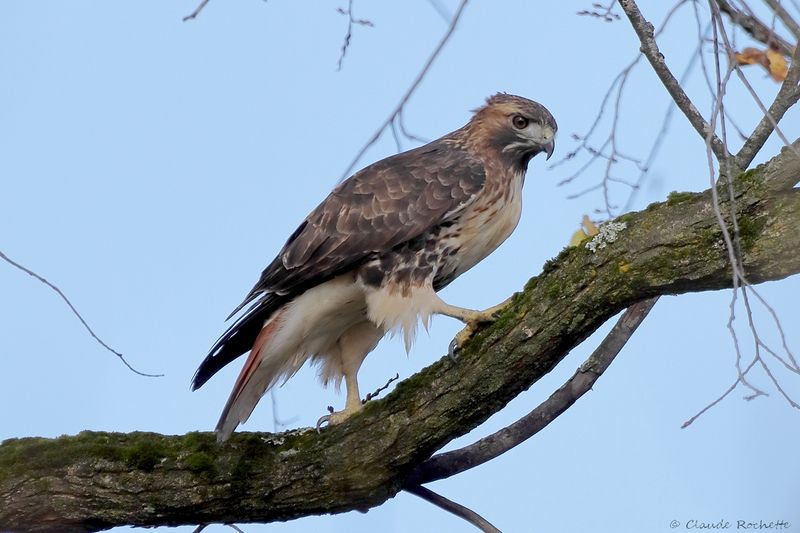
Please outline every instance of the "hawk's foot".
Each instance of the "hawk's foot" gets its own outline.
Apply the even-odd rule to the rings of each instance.
[[[361,405],[359,402],[358,406],[349,406],[342,410],[343,411],[334,412],[332,407],[328,407],[330,413],[319,418],[316,424],[316,428],[317,432],[320,432],[321,426],[326,423],[330,426],[342,423],[361,409]]]
[[[448,355],[454,362],[464,343],[481,327],[492,323],[496,321],[499,315],[511,302],[511,297],[499,304],[482,311],[474,311],[464,314],[466,324],[465,328],[461,330],[451,342],[448,349]]]

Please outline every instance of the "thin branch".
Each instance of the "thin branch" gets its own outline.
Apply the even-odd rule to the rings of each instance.
[[[183,18],[182,21],[184,22],[195,19],[204,8],[208,4],[209,0],[202,0],[198,5],[193,12]]]
[[[427,488],[418,485],[404,487],[404,490],[421,498],[469,522],[477,528],[486,533],[503,533],[482,517],[470,509],[444,497]]]
[[[741,382],[738,376],[734,382],[725,392],[683,423],[680,427],[683,429],[687,428],[699,418],[712,408],[714,407],[727,397]],[[756,363],[758,359],[754,359],[743,372],[746,375]]]
[[[469,0],[462,0],[459,5],[446,32],[409,88],[386,120],[381,125],[369,140],[356,155],[343,173],[340,181],[348,177],[350,173],[368,149],[377,142],[383,133],[392,123],[401,111],[409,99],[426,75],[433,63],[449,40],[454,31]]]
[[[399,373],[395,373],[397,374],[393,377],[388,379],[386,383],[383,386],[379,387],[374,391],[367,394],[364,400],[362,400],[362,404],[363,404],[378,397],[380,393],[387,389],[393,382],[399,379]]]
[[[658,299],[657,297],[638,302],[627,309],[604,339],[587,360],[581,365],[571,378],[546,400],[529,413],[509,426],[460,449],[436,455],[432,457],[417,467],[409,477],[409,484],[416,485],[447,478],[491,460],[515,447],[539,432],[591,389],[596,381],[608,367],[646,317]]]
[[[50,288],[59,295],[61,299],[65,302],[74,315],[78,318],[81,323],[95,341],[108,351],[112,353],[118,357],[128,369],[137,374],[146,377],[162,377],[164,374],[152,374],[144,373],[134,368],[128,363],[123,354],[112,348],[96,335],[95,333],[65,294],[55,285],[43,277],[11,259],[0,250],[0,259],[4,260],[13,266],[36,279]]]
[[[640,40],[642,52],[648,60],[670,95],[695,129],[704,139],[709,135],[714,153],[719,161],[726,161],[730,156],[722,141],[718,138],[709,124],[702,116],[686,94],[678,81],[667,66],[655,40],[653,25],[644,18],[634,0],[617,0],[630,21],[633,28]]]
[[[286,428],[291,424],[299,419],[296,415],[285,420],[279,416],[278,407],[277,394],[274,388],[269,390],[270,391],[274,432],[279,432]]]
[[[426,143],[430,141],[430,140],[409,132],[405,125],[403,110],[401,110],[398,114],[396,118],[396,122],[399,127],[401,133],[408,139],[421,143]]]
[[[794,36],[795,38],[800,40],[800,25],[783,6],[780,0],[764,0],[765,2],[773,11],[786,27]]]

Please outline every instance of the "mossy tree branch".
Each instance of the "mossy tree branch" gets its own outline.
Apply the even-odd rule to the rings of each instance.
[[[211,433],[168,436],[150,433],[125,434],[90,432],[54,439],[28,438],[7,440],[0,447],[0,531],[94,531],[126,524],[146,526],[216,523],[267,522],[378,506],[401,490],[410,472],[449,441],[471,430],[539,379],[608,318],[633,303],[653,296],[726,288],[732,282],[725,249],[713,212],[710,191],[694,194],[673,194],[668,201],[616,219],[627,224],[616,240],[594,253],[582,246],[568,249],[546,264],[542,274],[530,280],[497,321],[466,344],[457,364],[445,357],[402,383],[386,398],[368,403],[362,413],[341,425],[325,429],[321,434],[306,430],[277,435],[239,432],[225,445],[217,445]],[[742,174],[735,182],[736,202],[747,277],[752,283],[781,279],[800,272],[800,190],[791,188],[800,180],[800,159],[787,149],[769,164]]]

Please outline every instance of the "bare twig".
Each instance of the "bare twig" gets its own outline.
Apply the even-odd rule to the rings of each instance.
[[[337,13],[348,16],[348,25],[347,30],[341,50],[337,65],[337,70],[340,71],[352,37],[353,25],[359,25],[373,27],[374,25],[372,22],[366,19],[355,19],[353,16],[353,0],[348,0],[348,6],[347,11],[341,8],[337,8]]]
[[[422,486],[417,485],[404,487],[404,490],[421,498],[469,522],[482,531],[486,533],[503,533],[495,527],[485,519],[470,509],[444,497]]]
[[[592,4],[592,10],[582,10],[577,12],[577,15],[582,16],[589,16],[602,19],[606,22],[613,22],[620,19],[619,15],[613,12],[613,8],[616,0],[612,0],[606,5],[596,2]]]
[[[403,110],[398,113],[396,122],[399,127],[401,133],[408,139],[421,143],[426,143],[430,141],[430,140],[409,132],[405,125]]]
[[[294,422],[298,420],[298,416],[295,416],[284,420],[279,417],[277,395],[274,388],[270,389],[273,423],[274,432],[280,432]]]
[[[366,151],[375,143],[398,116],[409,99],[426,75],[433,63],[449,40],[454,31],[469,0],[461,0],[446,32],[409,88],[395,107],[392,112],[363,147],[359,151],[348,166],[342,175],[341,180],[345,179],[354,168]]]
[[[783,23],[796,39],[800,39],[800,25],[783,6],[780,0],[764,0],[766,3]]]
[[[182,21],[185,22],[189,20],[195,19],[204,8],[208,4],[209,0],[202,0],[197,6],[193,12],[183,18]]]
[[[682,429],[686,428],[696,421],[700,417],[727,397],[741,382],[738,376],[734,382],[721,396],[714,400],[694,415],[684,422],[681,426]],[[755,358],[745,369],[743,373],[747,375],[757,361]]]
[[[648,60],[670,95],[695,129],[702,138],[710,137],[712,149],[718,160],[723,161],[729,158],[730,156],[722,141],[718,138],[709,124],[702,116],[688,97],[678,81],[667,66],[655,40],[653,25],[645,19],[634,0],[617,0],[630,21],[633,28],[640,40],[642,52]]]
[[[144,373],[135,369],[128,363],[123,354],[113,349],[97,336],[90,326],[63,292],[57,286],[38,274],[11,259],[0,250],[0,258],[20,270],[36,279],[50,288],[57,293],[93,338],[104,348],[118,357],[128,369],[139,375],[147,377],[162,377],[164,374],[152,374]]]
[[[635,304],[626,310],[609,333],[591,355],[580,367],[571,378],[546,400],[529,413],[509,426],[470,445],[460,449],[436,455],[424,462],[414,470],[409,478],[409,484],[416,485],[447,478],[484,463],[502,454],[523,442],[537,433],[565,411],[590,389],[608,367],[624,346],[655,304],[658,298],[652,298]]]
[[[386,383],[383,386],[379,387],[374,391],[367,394],[364,400],[362,400],[362,404],[367,402],[377,397],[381,392],[385,390],[395,381],[399,379],[399,373],[395,373],[397,374],[393,377],[388,379]]]

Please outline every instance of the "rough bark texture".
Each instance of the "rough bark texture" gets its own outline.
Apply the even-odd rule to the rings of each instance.
[[[238,433],[227,443],[219,446],[210,432],[171,436],[148,433],[123,434],[87,432],[55,439],[28,438],[7,440],[0,447],[0,531],[92,531],[125,524],[143,526],[197,524],[217,522],[241,523],[286,520],[311,514],[334,513],[377,506],[398,492],[412,469],[452,439],[471,430],[548,372],[573,348],[611,316],[636,301],[658,295],[726,288],[732,283],[726,253],[708,193],[673,193],[667,201],[618,218],[627,225],[614,240],[594,253],[584,246],[568,249],[546,264],[541,275],[530,280],[495,324],[478,333],[465,347],[457,364],[444,358],[399,385],[386,399],[369,402],[362,413],[343,424],[316,433],[308,430],[282,434]],[[800,190],[790,188],[800,179],[800,160],[786,149],[775,161],[736,178],[736,202],[746,271],[751,282],[780,279],[800,272]]]

